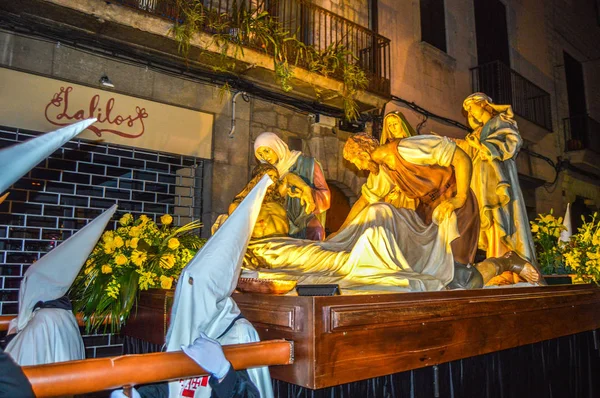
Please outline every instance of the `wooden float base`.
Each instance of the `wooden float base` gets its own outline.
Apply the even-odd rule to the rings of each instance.
[[[239,293],[233,296],[245,317],[253,323],[263,340],[284,338],[295,342],[295,361],[293,365],[271,367],[271,376],[275,379],[312,389],[317,389],[429,366],[600,328],[600,289],[594,285],[565,285],[559,286],[520,288],[509,288],[421,293],[393,293],[315,297],[285,296]],[[163,332],[169,309],[166,304],[164,291],[157,290],[141,299],[137,312],[131,317],[125,330],[127,335],[155,343],[149,336],[149,331],[155,331],[155,337]]]

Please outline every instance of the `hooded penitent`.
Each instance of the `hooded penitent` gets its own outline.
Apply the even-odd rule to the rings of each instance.
[[[42,135],[16,145],[0,150],[0,194],[7,190],[8,188],[42,161],[67,142],[76,136],[96,121],[98,119],[92,118],[68,126]]]
[[[21,283],[19,294],[19,313],[15,322],[11,323],[11,332],[18,332],[17,336],[8,345],[6,350],[20,366],[64,361],[84,358],[72,358],[83,346],[76,320],[72,312],[57,307],[34,311],[36,303],[56,300],[65,295],[101,236],[107,224],[116,211],[117,205],[114,205],[28,268]]]
[[[258,341],[258,336],[250,323],[243,319],[236,321],[241,312],[231,296],[237,284],[244,255],[263,201],[267,188],[272,182],[269,176],[265,175],[212,237],[183,270],[178,282],[171,314],[171,323],[166,339],[167,351],[179,351],[182,345],[189,345],[203,332],[210,337],[218,340],[223,344],[232,344]],[[210,397],[210,388],[196,388],[200,383],[192,383],[196,387],[192,388],[184,381],[176,381],[169,384],[170,397],[190,396],[197,397]],[[272,391],[267,367],[248,370],[250,377],[259,390],[263,398],[272,397]]]
[[[572,224],[571,222],[570,203],[568,203],[563,222],[563,226],[566,228],[560,232],[559,242],[560,241],[565,242],[569,241],[573,233]]]

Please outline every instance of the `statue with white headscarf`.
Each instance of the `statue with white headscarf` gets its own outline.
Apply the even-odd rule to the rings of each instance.
[[[270,132],[264,132],[259,135],[254,144],[255,157],[262,163],[268,163],[276,167],[279,175],[286,198],[286,205],[289,222],[289,233],[292,237],[323,241],[325,235],[324,227],[325,213],[330,207],[330,191],[325,179],[321,166],[314,158],[305,156],[299,151],[290,150],[287,144],[275,134]]]
[[[479,248],[486,251],[488,257],[500,257],[511,251],[535,265],[535,251],[523,197],[520,187],[515,159],[522,145],[522,140],[511,106],[494,104],[491,98],[483,93],[474,93],[466,98],[463,103],[463,110],[473,131],[466,136],[464,140],[457,140],[458,145],[472,158],[473,172],[471,187],[477,198],[480,210],[481,223],[479,241]]]

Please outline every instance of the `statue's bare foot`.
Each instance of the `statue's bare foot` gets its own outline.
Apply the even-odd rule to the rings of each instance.
[[[525,262],[523,266],[523,268],[519,274],[519,276],[526,280],[528,282],[532,284],[538,284],[540,277],[540,275],[536,268],[530,263],[529,262]]]
[[[539,285],[541,282],[543,285],[542,277],[540,271],[534,265],[523,258],[513,251],[509,251],[502,258],[507,260],[510,264],[510,270],[518,274],[521,278],[525,279],[529,283]]]

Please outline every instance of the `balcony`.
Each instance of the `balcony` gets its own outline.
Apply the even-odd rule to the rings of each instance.
[[[383,107],[390,99],[390,40],[306,0],[202,0],[126,0],[89,0],[81,1],[59,0],[21,0],[17,2],[0,2],[0,25],[13,31],[24,32],[129,61],[130,60],[167,71],[201,78],[221,85],[225,82],[234,82],[240,90],[254,90],[280,99],[283,93],[290,101],[299,100],[312,109],[322,109],[326,112],[354,109],[358,112],[365,112]],[[279,30],[288,32],[285,37],[293,36],[295,40],[284,43],[291,72],[286,77],[289,81],[288,90],[283,84],[272,49],[262,45],[256,38],[256,30],[247,24],[238,29],[242,7],[245,12],[275,20]],[[180,4],[194,4],[213,18],[212,23],[196,24],[196,33],[190,37],[188,58],[184,57],[172,33],[175,23],[185,23],[185,15],[181,10]],[[357,77],[355,73],[344,73],[344,66],[350,64],[364,73],[367,83],[363,88],[347,84],[348,76]],[[316,66],[306,57],[296,57],[298,50],[318,54],[320,63]],[[323,72],[323,62],[338,65]]]
[[[259,51],[263,51],[263,46],[239,25],[240,11],[256,15],[267,13],[275,19],[287,33],[293,36],[305,46],[310,47],[320,53],[324,53],[340,45],[347,50],[345,56],[348,62],[356,62],[365,73],[369,81],[366,90],[386,98],[390,98],[390,40],[307,0],[202,0],[202,13],[209,15],[219,15],[220,23],[227,26],[228,33],[236,35],[243,46]],[[115,3],[142,11],[166,20],[183,22],[185,18],[177,6],[178,0],[116,0]],[[203,18],[203,31],[209,34],[226,33],[215,28],[215,24],[209,22],[210,18]],[[298,66],[309,69],[308,61],[300,56]],[[297,54],[294,49],[290,49],[293,60]],[[342,80],[341,70],[334,78]]]
[[[552,131],[551,99],[550,94],[498,60],[471,69],[472,85],[473,92],[483,92],[487,94],[498,104],[511,104],[516,115],[525,120],[528,128],[530,123],[544,130],[536,134],[521,126],[521,133],[525,135],[530,133],[531,137],[524,137],[532,141],[538,141],[547,133]]]
[[[600,168],[597,160],[600,155],[600,123],[587,115],[581,115],[563,119],[563,123],[565,138],[565,150],[571,163],[585,170],[597,173]]]
[[[565,152],[581,150],[590,150],[600,155],[600,123],[587,115],[582,115],[563,119],[564,130],[565,134]]]

